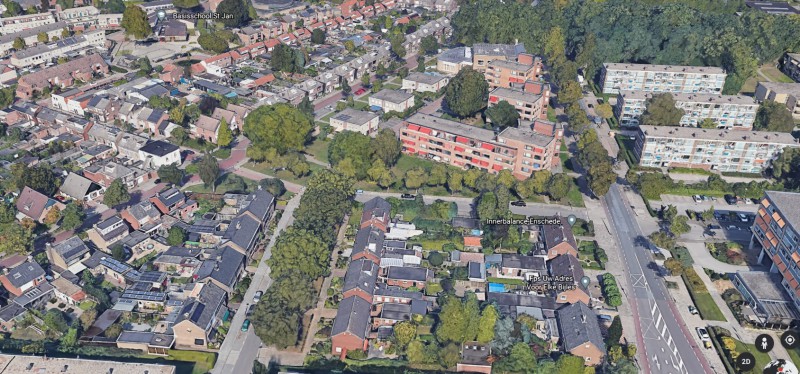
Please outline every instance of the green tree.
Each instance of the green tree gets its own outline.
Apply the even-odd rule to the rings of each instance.
[[[704,118],[699,124],[698,122],[698,127],[705,129],[715,129],[717,128],[717,124],[714,120],[709,118]]]
[[[393,328],[394,340],[401,348],[407,346],[410,342],[416,338],[417,332],[417,326],[413,322],[409,321],[399,321]]]
[[[103,200],[103,204],[109,207],[113,207],[129,201],[131,198],[126,185],[122,183],[121,179],[115,179],[109,186],[106,190],[104,196]]]
[[[425,62],[426,61],[424,55],[419,55],[417,58],[416,63],[417,61],[416,71],[419,72],[424,72],[426,71]]]
[[[622,338],[623,330],[621,322],[619,316],[615,316],[608,330],[608,333],[606,343],[609,346],[618,345],[621,338]]]
[[[276,276],[292,273],[298,273],[312,280],[329,273],[328,265],[330,254],[329,248],[317,237],[313,233],[308,231],[291,227],[282,233],[277,241],[271,258],[267,260],[272,272]]]
[[[259,186],[276,197],[282,196],[286,191],[285,185],[284,185],[283,181],[277,178],[266,178],[259,181]]]
[[[14,205],[11,204],[4,201],[0,201],[0,224],[6,224],[15,222],[16,209]]]
[[[473,292],[465,295],[463,301],[453,296],[448,296],[440,312],[440,322],[437,326],[435,332],[437,339],[442,342],[451,342],[462,343],[466,341],[473,340],[477,336],[477,332],[473,327],[479,324],[480,316],[478,302]]]
[[[447,169],[446,165],[439,163],[433,165],[430,169],[428,173],[428,178],[426,184],[430,186],[435,186],[444,185],[447,180]]]
[[[184,177],[184,171],[174,164],[160,166],[157,172],[159,178],[163,182],[172,184],[176,186],[180,186]]]
[[[405,46],[404,47],[405,37],[401,34],[394,34],[390,39],[390,48],[393,53],[400,59],[405,58],[407,52]]]
[[[220,175],[220,168],[218,162],[214,157],[207,153],[203,157],[198,164],[198,173],[205,186],[211,188],[213,193],[215,193],[216,187],[216,182]]]
[[[584,360],[582,357],[574,356],[570,354],[562,354],[556,362],[555,369],[555,374],[569,374],[582,373],[584,369]]]
[[[616,363],[620,361],[625,357],[623,353],[623,350],[621,346],[617,344],[611,346],[608,350],[608,359],[609,359],[611,363]]]
[[[62,215],[61,228],[65,230],[72,230],[80,226],[85,218],[85,214],[82,208],[79,204],[71,203],[66,205],[65,209],[62,211]]]
[[[309,118],[313,120],[314,116],[314,107],[310,99],[308,94],[306,94],[299,104],[298,103],[297,108],[303,113],[310,117]]]
[[[63,314],[59,309],[54,308],[47,311],[42,319],[44,321],[44,325],[48,330],[60,333],[67,330],[68,326],[67,322]]]
[[[386,166],[394,166],[400,156],[402,150],[402,146],[398,138],[392,130],[388,129],[381,129],[374,138],[371,139],[369,147],[373,155],[377,158],[383,161]]]
[[[499,315],[494,305],[488,305],[483,310],[478,324],[478,328],[477,341],[483,343],[488,343],[492,341],[494,337],[495,326],[496,322],[499,318]]]
[[[370,146],[371,141],[369,136],[357,132],[349,131],[344,131],[336,134],[328,147],[328,159],[332,166],[337,167],[344,161],[349,160],[349,164],[346,164],[347,170],[352,169],[352,176],[355,176],[358,180],[362,180],[366,178],[368,169],[372,166],[371,157],[372,152]]]
[[[188,135],[183,127],[177,127],[172,130],[170,136],[175,140],[176,144],[181,145],[185,143],[188,139]]]
[[[297,59],[297,52],[289,46],[284,44],[277,44],[273,50],[270,61],[270,65],[274,71],[275,70],[290,73],[296,72],[298,67],[296,63]]]
[[[795,126],[791,113],[784,104],[778,103],[771,100],[765,100],[758,109],[754,125],[754,129],[759,130],[783,132],[791,132]]]
[[[642,125],[657,126],[679,126],[681,119],[685,113],[682,109],[677,108],[674,98],[670,93],[663,93],[654,95],[646,100],[646,107],[645,111],[642,115],[640,121]]]
[[[13,42],[12,46],[14,49],[19,51],[25,49],[26,47],[26,43],[23,38],[19,37],[16,37]]]
[[[572,187],[573,183],[572,177],[566,174],[559,173],[557,174],[553,174],[547,184],[547,192],[551,199],[556,200],[561,200],[565,198],[569,192]]]
[[[228,42],[226,41],[216,34],[210,33],[204,33],[198,37],[197,41],[201,48],[205,50],[210,51],[217,54],[225,52],[228,50]]]
[[[20,225],[14,224],[10,224],[4,225],[0,231],[0,251],[10,254],[19,254],[26,253],[32,244],[32,234],[31,230]]]
[[[684,215],[681,215],[676,217],[671,223],[670,228],[670,232],[677,237],[681,235],[690,231],[691,229],[687,222],[688,221],[688,217]]]
[[[298,151],[302,150],[313,128],[312,122],[302,111],[287,104],[277,104],[269,106],[261,106],[254,110],[245,118],[244,133],[252,142],[247,151],[248,156],[257,161],[264,160],[268,150],[273,149],[282,155],[290,151]]]
[[[352,89],[347,80],[348,79],[343,79],[341,82],[340,87],[343,95],[346,96],[350,95],[352,91]]]
[[[515,107],[510,104],[507,101],[503,100],[493,106],[489,107],[484,111],[486,115],[496,127],[503,129],[507,127],[517,127],[518,122],[520,117],[518,112]]]
[[[796,148],[786,147],[772,163],[772,166],[770,172],[773,177],[787,188],[797,188],[800,184],[800,149]]]
[[[37,38],[38,42],[43,43],[47,43],[49,40],[48,34],[44,32],[40,32],[37,34]]]
[[[467,67],[459,71],[459,72],[448,84],[445,88],[444,100],[449,110],[461,118],[468,117],[473,115],[485,107],[488,97],[488,84],[483,75],[469,67]]]
[[[144,39],[153,33],[152,29],[147,19],[147,15],[141,7],[135,5],[131,5],[126,7],[122,17],[121,26],[124,30],[126,36],[132,36],[136,39]]]
[[[428,348],[425,343],[419,340],[412,340],[408,345],[406,352],[406,357],[410,363],[428,363],[432,361],[429,353]]]
[[[445,346],[438,352],[438,356],[440,364],[445,368],[450,368],[455,367],[457,363],[461,360],[461,350],[458,344],[450,343]]]
[[[247,4],[242,0],[222,0],[217,7],[217,13],[224,14],[228,16],[228,17],[220,19],[220,22],[229,28],[237,28],[246,25],[250,20]]]
[[[177,226],[173,226],[168,230],[167,243],[171,246],[181,246],[184,244],[188,237],[185,231],[181,228]]]
[[[458,192],[462,190],[464,185],[463,180],[464,182],[464,175],[459,171],[454,170],[450,170],[448,173],[447,186],[448,190],[452,193]]]
[[[437,53],[439,48],[439,44],[435,36],[430,35],[422,38],[420,42],[420,49],[426,54],[433,54]]]
[[[229,146],[233,140],[233,134],[226,120],[223,118],[220,123],[217,133],[217,145],[220,147],[225,148]]]
[[[120,244],[116,244],[111,247],[111,254],[113,258],[119,261],[123,262],[127,260],[128,256],[126,251],[124,247]]]
[[[315,44],[325,44],[326,36],[325,31],[319,28],[312,30],[311,42]]]
[[[343,44],[346,50],[347,51],[352,53],[355,49],[355,44],[353,40],[345,40]]]
[[[406,188],[411,189],[416,189],[422,186],[427,178],[427,174],[424,169],[417,167],[410,169],[406,172],[403,180]]]
[[[568,105],[576,102],[581,99],[582,95],[582,90],[579,83],[575,81],[572,80],[565,82],[558,94],[558,101],[563,105]]]
[[[430,264],[431,265],[435,267],[441,266],[444,262],[444,258],[442,254],[438,252],[434,251],[435,252],[430,252],[427,259]]]
[[[199,6],[199,1],[197,0],[174,0],[173,3],[175,7],[183,9],[190,9]]]
[[[67,331],[61,338],[59,344],[59,350],[63,352],[71,351],[78,346],[78,329],[74,327],[70,327]]]
[[[625,356],[629,359],[635,359],[635,357],[637,353],[637,346],[632,343],[628,343],[625,348]]]
[[[613,111],[613,109],[610,104],[606,103],[602,103],[604,104],[600,104],[595,107],[595,113],[599,116],[605,119],[609,119],[613,117],[614,116]]]
[[[671,258],[666,259],[664,262],[664,267],[669,271],[671,275],[675,276],[679,276],[683,273],[683,268],[681,262],[672,256]]]
[[[499,361],[496,366],[497,373],[524,373],[531,372],[536,368],[537,364],[536,356],[528,344],[523,342],[516,342],[511,348],[510,354]]]

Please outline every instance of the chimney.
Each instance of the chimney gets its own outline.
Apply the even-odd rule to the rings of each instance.
[[[587,315],[583,314],[581,316],[581,322],[584,324],[586,324],[586,316]]]

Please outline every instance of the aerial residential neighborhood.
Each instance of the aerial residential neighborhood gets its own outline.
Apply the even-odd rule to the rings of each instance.
[[[794,3],[640,0],[499,2],[490,0],[353,0],[323,1],[263,0],[45,1],[7,0],[0,9],[0,373],[38,373],[437,373],[441,372],[591,374],[797,373],[800,360],[800,93],[800,6]]]

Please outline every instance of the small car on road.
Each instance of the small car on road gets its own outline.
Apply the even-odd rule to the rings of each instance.
[[[699,313],[697,309],[694,306],[690,305],[688,307],[688,311],[693,315],[698,315]]]
[[[243,322],[241,329],[241,331],[246,332],[249,330],[250,325],[250,321],[251,320],[247,319]]]
[[[521,200],[517,201],[514,201],[510,203],[513,206],[521,207],[525,207],[526,206],[526,202]]]
[[[405,193],[403,194],[401,194],[400,198],[404,200],[412,200],[416,198],[416,195]]]
[[[697,327],[696,329],[699,337],[706,349],[707,348],[711,348],[711,340],[709,335],[706,329],[702,327]]]
[[[363,88],[361,88],[357,90],[353,93],[356,95],[361,95],[367,91]]]
[[[254,295],[253,299],[253,303],[258,303],[263,294],[263,291],[257,291]]]

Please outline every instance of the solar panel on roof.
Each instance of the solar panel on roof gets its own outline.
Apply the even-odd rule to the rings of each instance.
[[[197,321],[204,310],[205,306],[205,304],[199,304],[194,311],[190,319],[190,320],[195,321]]]

